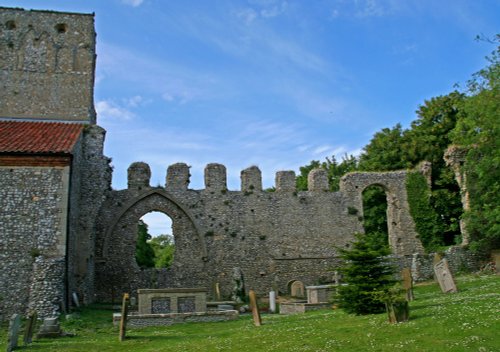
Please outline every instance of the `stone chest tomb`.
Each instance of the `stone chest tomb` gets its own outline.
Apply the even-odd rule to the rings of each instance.
[[[180,313],[207,312],[207,302],[206,300],[207,290],[201,288],[195,289],[180,288],[176,289],[138,289],[138,314],[159,314]]]

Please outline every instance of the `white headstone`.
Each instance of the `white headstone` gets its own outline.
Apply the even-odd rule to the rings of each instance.
[[[78,296],[76,292],[73,292],[72,295],[73,302],[78,309],[80,307],[79,300]]]
[[[276,311],[276,295],[275,291],[270,291],[269,294],[269,309],[270,313],[275,313]]]

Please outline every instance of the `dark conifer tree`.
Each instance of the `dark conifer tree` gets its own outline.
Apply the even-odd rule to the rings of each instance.
[[[382,292],[386,291],[394,285],[395,281],[393,277],[394,269],[386,256],[390,253],[390,251],[387,244],[380,241],[380,236],[376,234],[357,234],[355,242],[351,244],[351,249],[339,249],[341,256],[345,263],[340,271],[343,276],[343,281],[348,285],[339,287],[338,294],[336,298],[339,306],[349,313],[359,314],[357,315],[380,313],[385,310],[385,304],[377,297]]]

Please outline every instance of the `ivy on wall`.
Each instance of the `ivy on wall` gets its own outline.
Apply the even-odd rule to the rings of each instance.
[[[431,193],[425,178],[420,172],[415,171],[413,172],[408,172],[406,180],[406,186],[408,197],[408,201],[411,215],[415,223],[416,229],[419,235],[419,238],[427,252],[434,250],[443,245],[439,235],[439,226],[438,215],[432,207],[430,202],[431,200]]]

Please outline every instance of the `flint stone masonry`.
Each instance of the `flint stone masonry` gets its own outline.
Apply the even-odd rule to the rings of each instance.
[[[0,7],[0,119],[47,120],[87,123],[70,154],[61,155],[53,153],[38,154],[27,150],[25,154],[9,153],[10,149],[2,150],[0,165],[0,275],[0,311],[10,314],[35,309],[41,318],[58,314],[71,303],[71,293],[76,292],[85,304],[94,301],[95,218],[111,182],[110,160],[103,155],[104,130],[95,125],[96,119],[93,98],[95,51],[94,15],[16,9]]]
[[[37,309],[44,309],[48,315],[57,312],[62,298],[63,276],[51,282],[53,270],[64,272],[64,258],[66,250],[66,236],[67,184],[69,180],[69,167],[20,167],[0,166],[0,226],[2,230],[0,238],[0,291],[2,310],[9,312],[25,312],[29,302]],[[47,292],[39,291],[47,288]]]
[[[328,192],[328,177],[324,170],[314,170],[308,175],[309,191],[296,192],[294,171],[281,171],[276,174],[275,192],[263,191],[261,171],[255,165],[241,172],[241,187],[239,191],[228,190],[225,165],[209,164],[205,171],[205,189],[199,190],[189,189],[189,166],[180,162],[168,167],[165,187],[150,187],[150,166],[141,162],[130,165],[126,190],[111,190],[110,160],[103,155],[104,129],[97,126],[93,99],[95,56],[94,15],[0,8],[0,119],[54,120],[87,123],[70,155],[14,155],[4,150],[0,161],[0,317],[5,319],[13,313],[35,310],[41,318],[57,315],[70,306],[73,291],[85,305],[94,301],[119,302],[123,293],[130,292],[136,300],[137,290],[147,288],[220,287],[218,299],[230,298],[234,285],[232,274],[233,268],[241,268],[246,286],[263,295],[272,287],[283,293],[288,292],[292,282],[299,281],[308,286],[331,281],[341,262],[334,247],[348,248],[355,232],[362,232],[362,191],[370,185],[379,185],[385,190],[388,202],[389,243],[400,267],[411,267],[415,281],[431,278],[433,274],[432,258],[424,254],[408,209],[405,171],[382,173],[353,173],[342,177],[339,192]],[[150,211],[162,211],[172,219],[175,242],[174,264],[169,269],[140,269],[134,261],[138,220]],[[445,255],[453,272],[478,267],[479,260],[463,248],[452,247]],[[463,155],[449,152],[449,163],[457,174],[466,206],[465,175],[459,173]],[[174,317],[157,317],[159,323],[198,320],[197,314]],[[421,165],[420,169],[430,183],[430,165]],[[190,309],[193,301],[184,298],[181,309]],[[158,309],[167,306],[167,301],[157,302]]]
[[[73,120],[74,121],[95,123],[95,110],[93,104],[93,94],[95,59],[95,44],[94,15],[63,13],[5,8],[0,8],[0,117],[16,118]]]
[[[0,309],[9,313],[16,312],[25,312],[29,309],[35,309],[40,317],[54,316],[61,313],[61,308],[67,307],[72,292],[76,292],[85,304],[92,302],[94,298],[94,263],[95,219],[111,178],[109,159],[102,155],[102,146],[104,138],[104,130],[97,126],[89,126],[84,131],[74,150],[72,158],[68,159],[67,166],[14,166],[4,163],[0,165],[0,242],[0,294],[4,299],[0,301]],[[13,160],[17,165],[25,156],[16,156]]]
[[[402,255],[422,252],[406,202],[406,172],[357,174],[347,175],[342,181],[341,192],[327,192],[327,179],[323,170],[313,170],[311,178],[310,191],[296,192],[294,171],[279,171],[276,176],[276,192],[262,191],[260,170],[255,166],[241,172],[241,191],[228,190],[226,183],[226,168],[219,164],[208,164],[205,170],[205,190],[188,189],[189,166],[179,163],[168,167],[165,187],[151,187],[149,166],[141,162],[131,164],[129,170],[128,190],[110,191],[98,218],[96,245],[96,294],[99,301],[117,301],[123,292],[129,292],[135,297],[139,288],[174,287],[214,287],[218,282],[223,299],[230,297],[233,288],[232,273],[234,267],[241,267],[246,285],[265,295],[270,287],[277,286],[280,292],[287,292],[290,281],[299,280],[308,285],[331,281],[340,261],[334,246],[348,247],[355,232],[363,232],[361,192],[370,185],[378,184],[385,188],[388,196],[393,251]],[[168,269],[140,269],[134,259],[138,220],[145,214],[152,211],[161,211],[171,218],[176,247],[173,266]],[[348,208],[357,208],[355,215]]]

